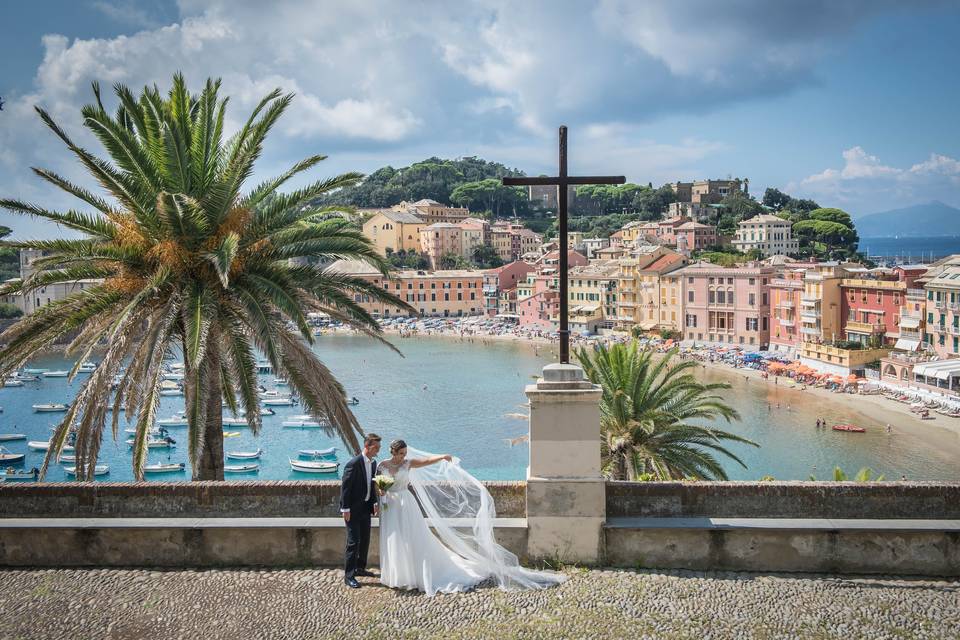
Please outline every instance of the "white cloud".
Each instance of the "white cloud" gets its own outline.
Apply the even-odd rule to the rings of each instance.
[[[900,168],[883,164],[880,159],[868,153],[859,145],[843,151],[844,165],[840,168],[828,168],[821,172],[787,185],[786,190],[791,194],[816,199],[842,206],[856,205],[860,210],[851,213],[859,214],[885,210],[932,200],[939,200],[955,205],[960,204],[960,161],[941,154],[931,153],[928,159],[906,168]]]
[[[111,38],[75,39],[55,33],[43,37],[45,53],[29,95],[7,96],[10,106],[0,133],[1,163],[20,167],[0,175],[0,194],[19,197],[41,196],[45,205],[60,206],[66,201],[29,175],[27,165],[45,166],[80,180],[83,174],[31,111],[40,103],[82,144],[97,147],[80,127],[78,107],[91,100],[89,82],[98,80],[106,92],[117,81],[134,89],[153,84],[165,89],[174,71],[181,70],[195,89],[208,77],[223,77],[223,92],[231,96],[229,122],[234,126],[264,94],[277,86],[298,95],[265,154],[260,170],[269,173],[307,154],[321,152],[360,163],[348,168],[332,164],[330,170],[375,168],[423,150],[428,155],[480,154],[530,171],[526,159],[551,157],[556,126],[564,121],[575,130],[579,160],[590,171],[621,171],[644,181],[698,175],[701,161],[728,148],[719,140],[652,140],[636,126],[664,114],[705,112],[747,99],[783,93],[810,81],[811,72],[830,42],[890,3],[849,0],[827,3],[812,12],[806,4],[737,0],[719,5],[711,0],[631,2],[623,1],[487,0],[465,3],[419,0],[415,6],[386,0],[318,5],[312,0],[266,3],[249,0],[179,0],[180,18],[171,24]],[[145,25],[150,16],[127,0],[95,0],[92,6],[112,19]]]

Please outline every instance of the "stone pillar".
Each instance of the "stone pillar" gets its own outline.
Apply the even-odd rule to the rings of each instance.
[[[605,519],[605,485],[600,472],[600,422],[599,403],[602,393],[600,387],[587,381],[581,368],[571,364],[549,364],[543,370],[543,377],[525,389],[530,405],[529,430],[529,466],[527,472],[528,555],[532,558],[554,558],[566,562],[596,564],[602,559],[602,529]]]

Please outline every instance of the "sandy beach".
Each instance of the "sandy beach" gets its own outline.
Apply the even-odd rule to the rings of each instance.
[[[823,403],[824,409],[854,411],[867,419],[869,426],[884,428],[888,423],[896,430],[917,437],[934,440],[949,448],[960,448],[960,419],[936,414],[933,420],[922,420],[904,404],[879,395],[840,393],[809,385],[802,385],[785,376],[764,378],[762,371],[746,367],[733,367],[723,361],[697,360],[701,366],[728,382],[746,379],[752,384],[766,385],[772,390],[795,396],[795,406],[808,405],[812,402]],[[402,349],[402,340],[409,338],[438,338],[480,344],[509,343],[524,347],[548,359],[558,356],[558,340],[540,335],[527,335],[510,332],[487,333],[474,329],[461,331],[456,328],[419,330],[399,330],[393,327],[384,327],[384,333]],[[575,351],[581,344],[589,345],[595,342],[576,337],[571,344],[571,351]],[[600,337],[602,342],[622,342],[629,338],[617,335]],[[330,331],[353,333],[350,329],[337,328]],[[682,358],[689,359],[690,355],[681,354]]]

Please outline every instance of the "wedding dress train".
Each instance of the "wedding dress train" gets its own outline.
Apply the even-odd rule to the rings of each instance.
[[[478,480],[461,468],[457,459],[452,462],[443,461],[426,467],[410,468],[409,459],[395,469],[387,462],[378,464],[378,474],[394,477],[394,485],[381,497],[379,531],[381,582],[388,587],[419,590],[428,595],[464,591],[491,577],[503,589],[528,589],[548,587],[563,582],[565,576],[553,572],[528,570],[520,566],[516,556],[495,542],[493,531],[495,513],[492,497]],[[408,458],[426,458],[432,455],[408,448]]]

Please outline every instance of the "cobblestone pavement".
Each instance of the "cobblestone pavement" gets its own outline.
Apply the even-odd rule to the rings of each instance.
[[[374,579],[362,579],[365,587],[356,592],[345,587],[339,570],[120,570],[108,569],[0,570],[0,638],[214,639],[281,638],[498,638],[693,638],[960,638],[960,581],[863,577],[612,570],[567,569],[570,579],[558,588],[539,592],[507,593],[485,586],[470,593],[430,598],[380,587]]]

